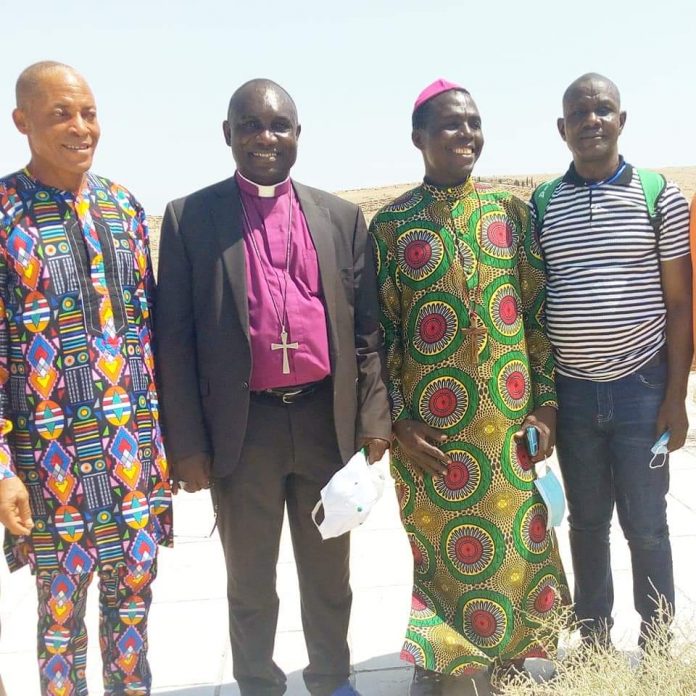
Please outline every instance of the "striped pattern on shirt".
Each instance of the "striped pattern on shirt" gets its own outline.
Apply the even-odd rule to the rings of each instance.
[[[675,184],[669,183],[657,201],[657,210],[662,219],[657,237],[651,223],[639,177],[629,164],[621,176],[611,184],[586,185],[571,168],[554,193],[547,207],[539,237],[547,269],[546,326],[554,350],[558,372],[565,376],[596,381],[612,381],[633,373],[655,355],[665,343],[666,313],[660,278],[660,262],[678,258],[689,254],[689,232],[688,203]]]

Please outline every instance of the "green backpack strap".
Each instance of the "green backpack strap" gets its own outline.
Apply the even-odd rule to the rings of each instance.
[[[537,229],[541,229],[548,204],[556,189],[562,180],[562,176],[553,180],[545,182],[539,185],[532,194],[532,198],[536,213],[536,221]]]
[[[666,186],[666,178],[660,173],[644,169],[636,168],[643,192],[646,203],[648,214],[657,239],[659,238],[659,230],[661,223],[661,216],[657,209],[657,201],[664,190]]]

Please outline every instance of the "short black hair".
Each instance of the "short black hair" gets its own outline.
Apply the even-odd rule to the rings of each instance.
[[[413,111],[412,116],[412,130],[422,130],[427,126],[432,110],[432,103],[436,97],[441,95],[437,95],[426,101]],[[440,93],[441,94],[451,91],[459,91],[470,96],[470,92],[463,88],[454,88]]]

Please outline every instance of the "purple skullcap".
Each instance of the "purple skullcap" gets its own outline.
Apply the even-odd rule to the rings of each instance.
[[[467,90],[462,86],[441,78],[436,80],[422,90],[415,101],[413,111],[415,112],[423,103],[444,92],[451,90],[461,90],[467,92]]]

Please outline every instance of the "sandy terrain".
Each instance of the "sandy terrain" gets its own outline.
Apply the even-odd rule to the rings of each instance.
[[[381,207],[408,189],[414,187],[416,182],[394,185],[376,188],[356,189],[337,192],[338,195],[360,205],[364,212],[368,222]],[[529,198],[534,187],[541,183],[559,174],[535,175],[523,175],[502,175],[498,177],[481,177],[480,180],[490,183],[513,193],[524,200]],[[674,167],[659,169],[668,179],[676,183],[690,201],[696,190],[696,167]],[[159,230],[161,223],[161,216],[147,216],[150,225],[153,257],[156,263],[158,254]]]

